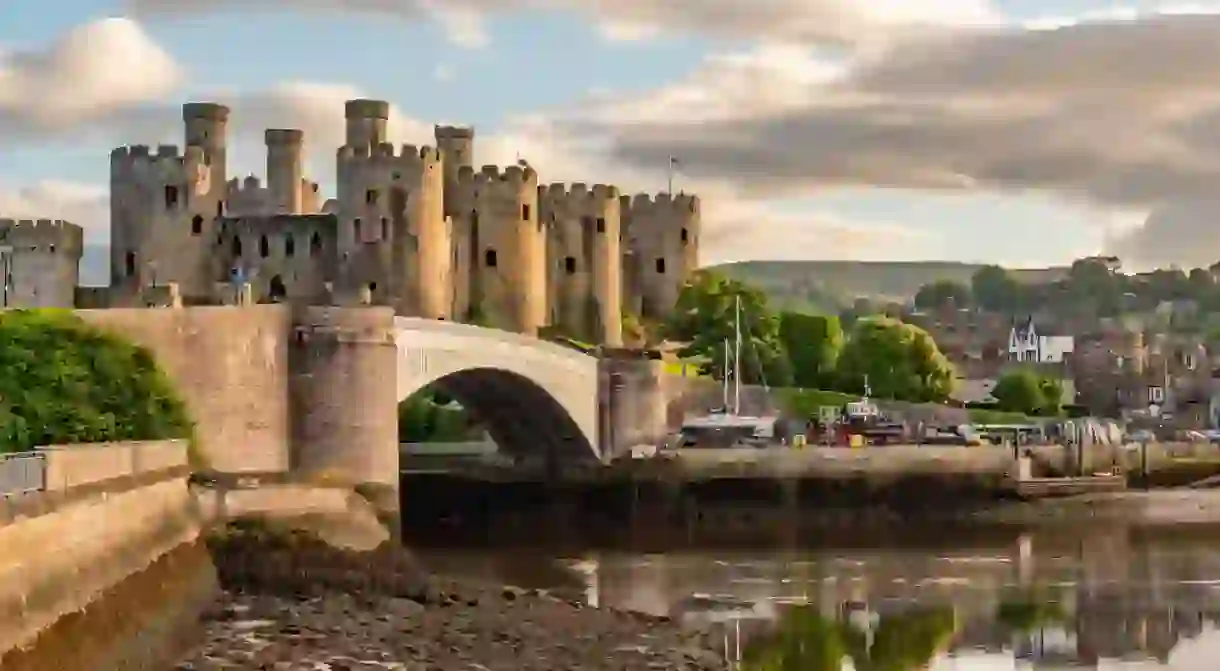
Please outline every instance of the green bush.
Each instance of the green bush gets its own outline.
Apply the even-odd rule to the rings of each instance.
[[[848,403],[859,401],[861,396],[833,391],[810,389],[788,388],[775,389],[779,395],[784,411],[792,416],[802,418],[817,417],[821,406],[843,406]]]
[[[0,416],[0,452],[16,452],[54,444],[190,438],[194,430],[186,409],[165,374],[158,367],[150,351],[91,326],[66,310],[18,310],[0,312]]]

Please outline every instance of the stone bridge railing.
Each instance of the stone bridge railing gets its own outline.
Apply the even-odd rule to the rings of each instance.
[[[456,322],[407,317],[395,317],[395,325],[401,330],[421,332],[463,339],[474,339],[528,348],[563,359],[587,364],[594,357],[574,349],[534,337],[508,331],[465,324]]]

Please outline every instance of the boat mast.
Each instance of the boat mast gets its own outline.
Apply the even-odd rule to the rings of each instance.
[[[722,385],[723,407],[725,413],[727,413],[729,408],[729,385],[730,365],[729,342],[727,337],[723,341],[724,347],[722,377]]]
[[[734,365],[734,384],[735,388],[734,399],[734,415],[740,415],[740,410],[741,389],[740,374],[741,370],[740,361],[742,342],[742,336],[740,327],[741,307],[740,295],[735,295],[735,334]]]

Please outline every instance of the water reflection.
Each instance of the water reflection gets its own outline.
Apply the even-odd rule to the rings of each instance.
[[[1076,530],[1045,535],[1014,535],[1008,543],[938,542],[938,549],[885,547],[639,555],[606,551],[558,560],[544,552],[513,551],[494,555],[445,555],[432,561],[454,571],[478,570],[502,581],[534,586],[565,587],[601,605],[668,614],[693,622],[726,622],[726,656],[737,659],[739,629],[741,671],[825,670],[830,671],[981,671],[1027,668],[1216,671],[1220,660],[1220,530],[1157,534],[1118,528]]]

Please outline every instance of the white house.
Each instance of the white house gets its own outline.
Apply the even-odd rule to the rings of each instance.
[[[1045,336],[1038,333],[1032,317],[1016,324],[1011,328],[1008,349],[1010,360],[1023,363],[1062,363],[1066,355],[1074,351],[1074,338],[1070,336]]]

